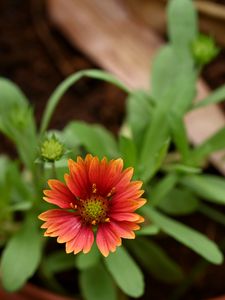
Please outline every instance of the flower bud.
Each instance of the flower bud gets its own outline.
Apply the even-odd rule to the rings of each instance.
[[[192,46],[192,52],[195,60],[197,64],[202,66],[208,63],[219,54],[219,49],[215,44],[214,40],[210,37],[202,34],[201,33],[193,43]]]
[[[54,136],[53,136],[50,138],[45,139],[41,146],[41,157],[46,161],[52,162],[60,159],[64,153],[64,149],[63,144],[59,142],[57,138]]]

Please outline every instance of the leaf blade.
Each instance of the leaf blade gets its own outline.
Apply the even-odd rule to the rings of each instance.
[[[111,278],[101,263],[91,267],[87,269],[85,269],[81,271],[79,280],[81,289],[83,295],[86,300],[103,300],[107,299],[112,300],[116,300],[117,298],[115,286]]]
[[[143,209],[148,217],[166,233],[185,245],[212,263],[217,264],[221,264],[223,260],[223,256],[217,245],[212,241],[207,238],[207,237],[191,228],[187,227],[187,226],[164,215],[160,213],[148,206],[146,206]]]
[[[80,146],[84,146],[88,152],[89,152],[100,157],[106,156],[110,157],[116,157],[118,154],[118,148],[115,140],[112,134],[104,128],[102,126],[94,124],[94,125],[79,121],[75,121],[68,124],[65,128],[63,132],[63,137],[67,145],[71,148]]]
[[[11,239],[4,250],[1,261],[2,283],[4,287],[7,291],[15,291],[21,287],[22,287],[25,282],[32,276],[39,264],[41,257],[42,241],[40,233],[37,228],[37,224],[33,220],[29,220],[29,221],[25,223],[23,228],[15,235]],[[28,243],[28,241],[32,241],[32,243]]]
[[[120,246],[116,251],[116,252],[112,254],[108,257],[104,259],[105,264],[108,270],[111,274],[118,285],[127,295],[134,297],[140,297],[144,292],[144,284],[143,275],[137,264],[133,260],[126,250]]]
[[[218,176],[205,174],[200,174],[202,175],[194,175],[186,176],[180,179],[180,182],[191,190],[197,195],[201,197],[205,200],[208,201],[225,205],[225,184],[224,179]]]

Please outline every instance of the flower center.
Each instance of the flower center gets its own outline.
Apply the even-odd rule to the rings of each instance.
[[[83,218],[85,222],[94,225],[98,224],[100,222],[106,222],[110,219],[107,218],[108,206],[108,200],[103,198],[103,197],[95,195],[91,195],[90,199],[82,200],[80,200],[81,204],[78,209],[82,218]]]

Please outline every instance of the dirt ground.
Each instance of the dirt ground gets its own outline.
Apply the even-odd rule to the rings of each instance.
[[[34,107],[37,124],[40,123],[41,116],[48,98],[59,82],[67,75],[78,70],[96,67],[86,56],[70,46],[66,39],[52,27],[48,20],[42,5],[42,1],[36,0],[0,0],[0,75],[12,80],[20,86]],[[85,79],[76,84],[65,96],[55,113],[50,127],[62,129],[69,120],[84,120],[90,122],[99,122],[116,134],[124,116],[125,104],[125,94],[109,84],[89,79]],[[196,280],[194,286],[180,298],[186,300],[199,300],[225,293],[225,264],[221,267],[210,266],[205,273]],[[225,82],[225,52],[222,48],[219,56],[208,66],[203,70],[203,75],[210,87],[215,88]],[[188,272],[193,265],[200,259],[189,250],[177,243],[170,240],[168,248],[168,239],[160,242],[168,251],[184,268]],[[152,278],[146,277],[147,291],[144,299],[163,300],[168,299],[168,295],[174,290],[173,286],[166,285]],[[199,229],[220,240],[224,229],[196,214],[191,219],[187,217],[183,218],[185,223],[197,225]],[[0,152],[15,156],[15,150],[10,142],[0,135]]]
[[[34,107],[38,125],[48,97],[59,83],[69,74],[79,70],[97,67],[90,60],[78,51],[73,49],[63,37],[50,26],[44,12],[39,12],[41,1],[17,0],[2,0],[0,3],[0,75],[6,77],[17,83],[27,96]],[[81,119],[90,122],[99,122],[105,125],[109,129],[116,132],[121,122],[124,112],[125,95],[118,89],[105,83],[89,79],[84,79],[79,82],[65,96],[54,115],[51,125],[51,127],[62,129],[68,120]],[[39,29],[43,27],[48,30],[42,30],[40,38]]]

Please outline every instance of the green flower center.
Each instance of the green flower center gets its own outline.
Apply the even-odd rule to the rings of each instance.
[[[108,200],[107,200],[100,196],[93,195],[90,199],[83,200],[79,200],[81,201],[81,205],[79,207],[79,211],[81,216],[84,220],[85,222],[90,224],[95,225],[101,222],[106,222],[110,219],[107,218],[108,206]]]

